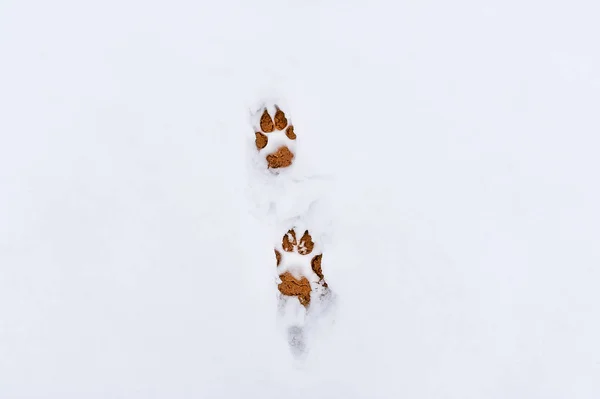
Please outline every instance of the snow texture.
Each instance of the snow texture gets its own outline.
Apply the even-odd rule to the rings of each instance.
[[[252,1],[27,1],[0,1],[0,399],[318,398],[597,399],[600,395],[600,247],[599,124],[600,92],[599,2],[588,0],[566,2],[508,1]],[[323,272],[338,298],[334,323],[310,342],[310,353],[299,365],[277,327],[273,250],[278,221],[288,221],[300,207],[311,210],[330,203],[329,211],[314,210],[323,246]],[[254,133],[248,115],[257,101],[284,97],[298,137],[296,165],[276,184],[253,168]]]

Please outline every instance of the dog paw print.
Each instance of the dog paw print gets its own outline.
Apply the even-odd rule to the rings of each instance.
[[[257,150],[266,157],[268,168],[272,169],[276,169],[288,167],[292,164],[294,157],[294,148],[296,137],[293,126],[288,118],[278,105],[274,104],[270,106],[263,106],[255,116],[254,126],[255,132],[255,142]]]
[[[299,239],[295,229],[290,229],[283,237],[281,243],[281,248],[274,249],[279,276],[281,281],[278,285],[279,292],[284,296],[297,297],[299,301],[303,306],[308,307],[311,300],[311,293],[314,288],[320,287],[327,288],[327,284],[324,278],[321,265],[322,258],[322,254],[314,254],[315,250],[315,244],[309,232],[305,230]]]

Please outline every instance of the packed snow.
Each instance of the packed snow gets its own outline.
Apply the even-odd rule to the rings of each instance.
[[[600,188],[598,182],[600,138],[600,52],[597,2],[485,1],[234,1],[4,1],[0,2],[0,398],[104,399],[111,398],[452,398],[597,399],[600,395]],[[338,298],[333,322],[318,332],[304,360],[295,359],[277,325],[277,293],[273,247],[277,223],[317,198],[327,201],[329,210],[315,214],[325,277]],[[286,100],[297,136],[295,168],[276,182],[258,171],[251,116],[255,104],[273,96]],[[269,203],[279,204],[275,218],[269,219]]]

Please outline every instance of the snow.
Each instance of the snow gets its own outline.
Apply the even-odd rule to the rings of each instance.
[[[597,2],[476,2],[306,1],[144,2],[131,0],[94,2],[3,0],[0,9],[0,398],[322,398],[596,398],[600,396],[599,246],[600,225],[598,169],[600,87]],[[331,234],[323,245],[323,272],[339,299],[334,325],[318,337],[302,366],[292,361],[285,338],[277,331],[272,225],[259,217],[268,192],[303,204],[318,193],[322,189],[333,207],[323,228]],[[263,190],[264,197],[252,197],[258,184],[249,168],[254,135],[248,115],[257,100],[284,97],[298,137],[295,179]]]

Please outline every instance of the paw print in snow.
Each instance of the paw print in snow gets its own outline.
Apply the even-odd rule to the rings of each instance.
[[[294,150],[296,135],[294,131],[294,127],[284,113],[276,103],[268,106],[262,106],[260,110],[254,116],[253,126],[255,131],[255,141],[256,147],[260,154],[264,154],[267,161],[268,168],[273,169],[285,168],[291,166],[295,154]]]
[[[303,306],[308,307],[311,300],[311,292],[315,290],[326,289],[328,284],[325,282],[321,266],[322,254],[317,254],[311,257],[307,257],[313,253],[315,249],[315,245],[309,232],[306,229],[298,241],[295,229],[291,229],[282,237],[281,248],[281,252],[278,247],[274,250],[276,259],[280,282],[278,288],[281,294],[285,296],[295,296]]]

